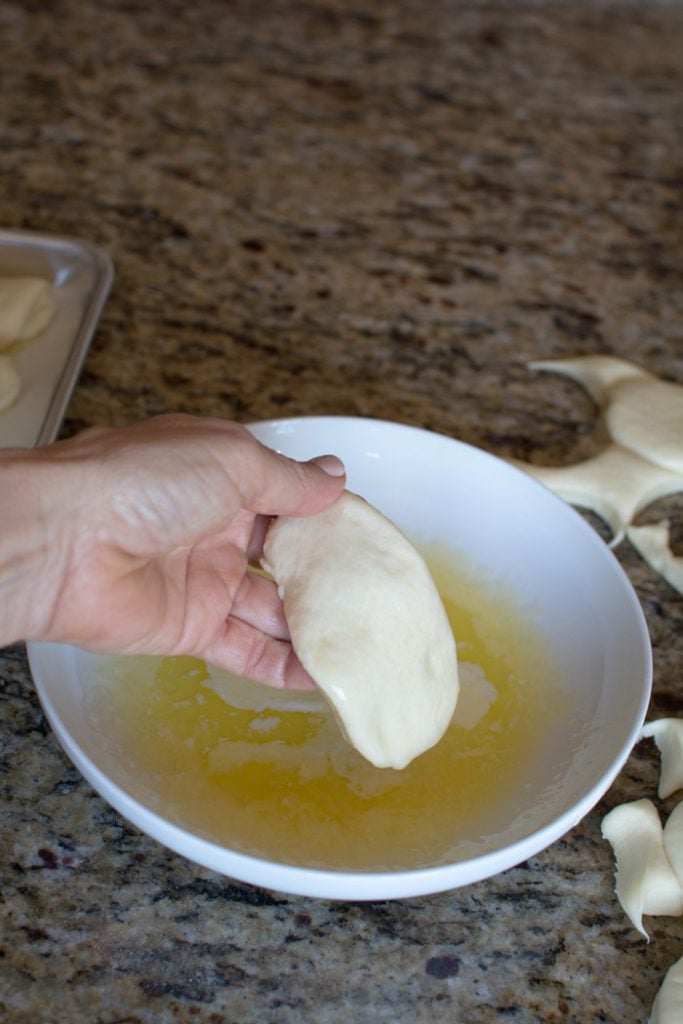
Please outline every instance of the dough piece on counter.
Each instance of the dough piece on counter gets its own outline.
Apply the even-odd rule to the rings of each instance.
[[[54,313],[55,305],[54,290],[50,281],[37,277],[2,277],[0,281],[0,350],[18,341],[30,339],[43,332],[47,327]]]
[[[623,909],[637,930],[647,938],[649,937],[642,923],[642,914],[678,916],[683,912],[683,894],[680,883],[665,852],[661,822],[653,803],[646,798],[617,806],[605,816],[602,822],[602,835],[611,843],[617,862],[616,894]]]
[[[647,376],[650,380],[652,376],[634,364],[616,357],[597,355],[589,355],[565,359],[538,360],[528,363],[529,369],[551,372],[566,376],[580,384],[599,406],[605,405],[615,389],[628,381]]]
[[[6,356],[0,356],[0,412],[10,407],[18,396],[21,389],[21,382],[19,374],[11,359]]]
[[[539,361],[529,364],[532,369],[543,370],[565,375],[579,383],[602,408],[606,426],[614,442],[639,454],[645,459],[658,464],[677,474],[683,474],[683,388],[678,384],[660,379],[629,362],[614,357],[594,355],[565,360]]]
[[[665,520],[660,523],[627,528],[626,535],[628,539],[645,561],[675,589],[683,595],[683,557],[674,555],[670,547],[669,528],[669,522]]]
[[[572,359],[529,363],[530,368],[562,374],[580,384],[599,406],[610,443],[600,453],[578,464],[559,467],[538,466],[519,461],[514,463],[557,493],[567,501],[593,510],[607,522],[614,534],[611,547],[620,543],[639,512],[658,498],[683,492],[683,388],[680,384],[659,379],[639,367],[624,360],[606,356],[585,356]],[[644,558],[652,551],[658,559],[662,554],[660,537],[641,534]],[[680,590],[680,567],[666,559],[668,581]],[[638,548],[638,534],[630,537]]]
[[[301,661],[331,703],[350,742],[375,766],[401,768],[441,739],[453,715],[459,688],[456,649],[450,624],[434,582],[421,556],[396,526],[359,496],[346,492],[333,506],[315,516],[299,518],[281,517],[273,522],[265,540],[263,565],[278,583],[294,648]]]
[[[666,798],[677,790],[683,787],[683,718],[663,718],[645,724],[640,735],[645,738],[653,737],[661,755],[661,766],[658,793],[659,798]]]
[[[533,466],[517,461],[513,463],[526,471],[569,503],[591,509],[604,519],[614,533],[614,543],[622,539],[629,524],[640,511],[659,498],[683,489],[683,477],[672,473],[669,469],[644,459],[639,455],[618,445],[611,445],[591,458],[572,466],[558,467]]]
[[[683,957],[669,968],[654,1002],[648,1024],[680,1024],[683,1020]]]
[[[683,890],[683,801],[681,801],[669,816],[664,827],[663,834],[664,850]]]

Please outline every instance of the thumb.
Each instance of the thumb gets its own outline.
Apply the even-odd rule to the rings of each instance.
[[[345,485],[345,469],[341,460],[333,455],[323,455],[306,462],[300,462],[286,457],[260,444],[260,456],[252,478],[258,484],[251,494],[245,497],[245,506],[255,513],[272,516],[283,515],[303,516],[314,514],[328,507],[341,495]]]

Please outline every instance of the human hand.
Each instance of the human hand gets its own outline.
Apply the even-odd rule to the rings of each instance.
[[[270,685],[302,688],[313,684],[292,650],[280,600],[273,582],[247,571],[248,561],[259,556],[269,516],[314,514],[334,502],[344,488],[343,466],[334,456],[299,464],[260,445],[245,428],[227,421],[171,415],[126,428],[89,430],[69,440],[27,452],[12,451],[0,453],[0,644],[21,638],[65,642],[98,652],[192,654],[235,673]]]

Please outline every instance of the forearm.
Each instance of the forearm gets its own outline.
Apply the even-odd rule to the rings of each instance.
[[[61,501],[55,500],[54,469],[41,451],[0,450],[0,647],[21,639],[38,638],[45,632],[59,587],[61,548],[58,538],[57,521],[62,518]]]

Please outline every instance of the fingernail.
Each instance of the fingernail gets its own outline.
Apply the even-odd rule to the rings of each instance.
[[[341,477],[345,475],[345,467],[343,463],[337,456],[331,455],[323,455],[310,460],[321,468],[324,472],[333,477]]]

